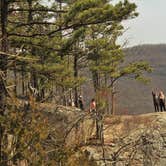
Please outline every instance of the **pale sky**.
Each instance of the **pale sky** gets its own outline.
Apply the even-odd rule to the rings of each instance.
[[[137,4],[138,8],[139,16],[135,19],[128,21],[125,22],[125,26],[126,28],[128,27],[129,28],[125,34],[123,35],[122,39],[125,40],[127,39],[129,42],[128,46],[138,45],[143,44],[157,44],[166,43],[166,0],[132,0],[132,2],[134,2]]]

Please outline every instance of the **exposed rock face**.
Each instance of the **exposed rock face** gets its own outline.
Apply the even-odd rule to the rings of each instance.
[[[56,137],[60,140],[64,141],[64,144],[67,149],[72,149],[72,153],[71,153],[69,158],[66,162],[66,166],[126,166],[165,166],[166,160],[166,112],[145,114],[132,116],[105,116],[101,122],[101,139],[96,139],[96,119],[94,115],[90,115],[86,112],[81,111],[74,108],[58,107],[55,110],[55,106],[51,106],[51,108],[47,108],[51,112],[45,111],[50,120],[49,121],[53,127],[52,132],[55,132]]]
[[[93,119],[90,119],[90,117],[84,119],[77,127],[77,133],[75,128],[69,136],[68,140],[74,147],[74,141],[80,148],[82,150],[75,153],[75,158],[80,159],[80,154],[84,153],[84,157],[87,156],[88,161],[94,161],[96,165],[119,166],[126,166],[124,165],[133,166],[165,166],[166,160],[166,113],[155,113],[151,114],[147,114],[134,116],[121,116],[105,117],[103,121],[103,141],[94,140],[95,127],[93,124]],[[69,141],[72,136],[75,140]],[[89,132],[91,128],[91,133]]]

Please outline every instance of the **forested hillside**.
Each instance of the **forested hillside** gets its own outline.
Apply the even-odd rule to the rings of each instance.
[[[166,93],[166,68],[165,64],[166,60],[166,45],[164,44],[149,45],[151,44],[147,45],[142,45],[129,48],[125,50],[126,54],[130,57],[128,59],[129,61],[138,60],[144,60],[148,62],[152,66],[153,70],[152,74],[148,74],[149,79],[150,77],[150,81],[147,85],[137,82],[129,80],[131,79],[121,81],[119,87],[119,92],[117,100],[118,102],[117,106],[119,109],[120,113],[124,113],[137,114],[142,113],[153,112],[154,111],[151,92],[155,89],[162,90]]]

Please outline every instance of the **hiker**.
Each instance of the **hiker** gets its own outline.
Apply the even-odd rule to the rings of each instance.
[[[75,106],[74,99],[72,98],[70,99],[69,100],[69,106],[75,107],[73,106]]]
[[[165,96],[163,92],[161,90],[159,93],[159,101],[160,109],[161,113],[162,111],[166,111],[165,106]]]
[[[90,103],[90,114],[91,112],[94,113],[96,112],[96,103],[94,98],[93,98]]]
[[[159,112],[159,97],[157,93],[157,92],[152,91],[153,101],[154,106],[155,110],[155,112]]]
[[[103,120],[102,122],[103,117],[101,113],[97,112],[96,107],[96,102],[94,98],[93,98],[90,103],[90,113],[93,113],[91,114],[92,116],[93,120],[94,119],[93,123],[94,121],[96,128],[96,138],[102,141],[103,141]]]
[[[81,94],[78,99],[78,104],[80,109],[83,110],[84,110],[83,101]]]

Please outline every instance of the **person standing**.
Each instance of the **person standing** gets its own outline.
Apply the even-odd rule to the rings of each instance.
[[[74,107],[75,105],[73,97],[70,98],[68,103],[70,104],[68,105]]]
[[[159,97],[157,93],[157,92],[152,91],[153,101],[154,106],[155,110],[155,112],[159,112]]]
[[[82,110],[84,110],[84,108],[82,96],[79,96],[78,100],[79,108]]]
[[[94,98],[93,98],[90,103],[90,114],[92,111],[92,113],[96,112],[96,102]]]
[[[162,111],[166,111],[165,104],[165,96],[163,92],[161,90],[159,93],[159,101],[160,109],[161,113]]]

